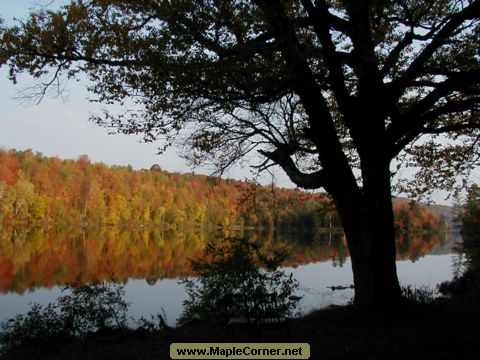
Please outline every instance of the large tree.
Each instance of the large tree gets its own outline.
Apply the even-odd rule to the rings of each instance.
[[[123,133],[141,133],[147,141],[162,140],[163,146],[180,141],[193,163],[210,160],[221,170],[254,152],[262,155],[265,161],[256,164],[261,170],[273,165],[281,167],[294,183],[306,189],[324,188],[332,197],[342,220],[351,256],[355,287],[355,303],[368,305],[394,302],[400,299],[400,289],[396,273],[392,199],[392,178],[407,165],[418,172],[410,181],[421,193],[436,188],[451,188],[478,163],[480,83],[479,29],[480,1],[444,0],[272,0],[268,1],[214,0],[77,0],[57,11],[37,11],[24,21],[1,29],[0,65],[8,65],[13,82],[23,71],[40,80],[28,95],[43,98],[47,90],[58,87],[62,78],[88,78],[93,99],[107,105],[121,104],[95,117],[94,121]]]

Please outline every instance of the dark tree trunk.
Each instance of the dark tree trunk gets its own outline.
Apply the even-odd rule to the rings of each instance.
[[[401,292],[396,271],[396,257],[394,224],[389,173],[388,167],[378,170],[370,169],[369,176],[365,177],[363,190],[359,198],[340,194],[334,197],[346,236],[350,254],[354,279],[355,293],[355,304],[362,306],[391,306],[401,301]]]
[[[332,82],[331,86],[336,98],[339,109],[349,130],[361,163],[362,185],[360,189],[340,141],[330,105],[322,95],[324,91],[319,85],[313,74],[302,47],[282,4],[278,1],[255,1],[262,10],[284,56],[287,71],[294,81],[294,90],[300,99],[308,118],[309,125],[307,137],[316,148],[322,167],[320,173],[306,175],[299,170],[291,158],[291,148],[278,146],[275,152],[264,153],[273,161],[280,165],[297,185],[309,188],[316,188],[310,181],[313,175],[319,175],[321,184],[334,199],[345,231],[352,262],[355,287],[355,303],[361,305],[391,304],[401,299],[401,293],[396,273],[394,228],[391,196],[389,162],[390,147],[385,132],[385,121],[389,108],[380,100],[385,96],[377,89],[384,84],[375,68],[375,56],[367,27],[360,25],[360,31],[354,38],[361,44],[358,50],[359,62],[357,69],[360,75],[357,96],[350,96],[345,86],[341,67],[336,67],[337,58],[335,46],[331,41],[329,30],[318,26],[315,30],[319,35]],[[362,5],[352,11],[363,10],[368,7]],[[317,183],[317,177],[313,176],[313,183]]]

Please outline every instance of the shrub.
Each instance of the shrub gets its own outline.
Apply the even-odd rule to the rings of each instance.
[[[402,287],[402,294],[405,299],[410,302],[415,304],[422,305],[427,305],[432,303],[436,299],[438,295],[438,291],[432,289],[427,286],[422,286],[418,288],[413,287],[409,285],[410,286]]]
[[[205,249],[203,258],[191,263],[198,276],[197,278],[181,279],[187,290],[187,298],[184,302],[184,309],[179,319],[179,324],[184,324],[193,320],[210,321],[224,321],[241,311],[240,307],[247,302],[251,303],[257,299],[259,294],[274,294],[283,316],[290,316],[296,305],[287,298],[298,288],[298,282],[278,267],[288,254],[283,250],[272,250],[269,257],[261,251],[259,244],[243,238],[230,238],[208,243]]]
[[[1,325],[0,339],[0,343],[3,349],[6,350],[24,345],[30,345],[47,341],[52,338],[68,337],[68,332],[65,332],[64,323],[54,304],[49,304],[44,307],[38,304],[34,304],[26,315],[18,315],[14,318],[9,320]]]
[[[73,335],[82,336],[89,333],[108,328],[117,328],[126,327],[128,304],[123,300],[124,293],[124,289],[122,285],[114,284],[101,283],[90,285],[82,285],[78,287],[68,287],[66,294],[60,297],[57,301],[61,316],[64,321],[66,329]]]
[[[62,290],[64,294],[58,298],[56,302],[43,306],[35,303],[26,315],[19,315],[0,325],[0,345],[4,351],[17,347],[45,342],[53,338],[58,339],[76,336],[83,336],[89,333],[109,328],[126,327],[126,316],[128,305],[123,299],[124,290],[122,285],[114,284],[99,283],[82,285],[77,287],[68,286]]]

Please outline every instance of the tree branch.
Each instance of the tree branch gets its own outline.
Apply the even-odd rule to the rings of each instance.
[[[131,60],[116,60],[102,59],[90,57],[83,55],[55,55],[33,51],[28,52],[19,52],[15,55],[25,56],[38,57],[45,59],[51,60],[62,61],[64,65],[67,62],[83,61],[90,64],[97,65],[120,66],[124,66],[141,65],[141,61]]]
[[[381,73],[379,69],[377,57],[375,53],[375,45],[373,39],[369,13],[372,5],[372,1],[342,1],[347,11],[352,29],[350,36],[354,49],[352,52],[358,63],[354,69],[359,81],[358,87],[362,97],[379,100],[383,95],[382,89],[383,83]]]
[[[431,111],[426,113],[422,116],[422,120],[418,120],[425,124],[436,119],[437,118],[443,115],[457,113],[472,110],[472,112],[479,103],[480,105],[480,98],[476,97],[458,101],[451,101],[442,106],[438,107]]]
[[[419,131],[427,121],[430,121],[439,116],[448,112],[449,108],[446,106],[457,106],[459,105],[445,105],[436,109],[429,113],[426,112],[441,99],[454,91],[465,91],[468,93],[470,87],[480,82],[480,70],[476,69],[457,73],[441,83],[420,101],[414,105],[407,111],[400,115],[398,119],[390,124],[387,129],[387,135],[393,145],[416,129]],[[479,100],[473,100],[475,103]]]
[[[439,128],[425,127],[422,129],[422,133],[425,134],[439,134],[458,131],[467,130],[474,130],[472,129],[480,130],[480,123],[466,123],[464,124],[457,124],[440,127]]]
[[[297,80],[293,85],[293,89],[300,99],[307,115],[309,127],[310,139],[315,146],[323,167],[328,173],[329,179],[336,179],[337,185],[328,181],[328,187],[333,186],[327,191],[339,191],[338,183],[341,183],[352,192],[348,194],[339,192],[337,196],[359,196],[360,191],[355,177],[339,140],[332,115],[320,87],[317,83],[305,55],[301,50],[299,41],[283,6],[283,2],[279,1],[256,0],[255,2],[262,10],[268,25],[279,43],[286,66],[286,71]],[[295,172],[291,172],[294,177]]]
[[[391,148],[391,158],[393,158],[399,154],[407,145],[423,134],[439,134],[458,131],[472,129],[470,130],[480,129],[480,123],[474,122],[447,125],[439,127],[426,126],[427,123],[432,123],[434,120],[443,115],[467,111],[474,111],[480,102],[480,98],[470,98],[462,101],[452,101],[425,114],[416,118],[412,118],[412,124],[417,124],[408,131],[407,131],[399,138],[395,142]]]
[[[389,54],[385,61],[383,66],[380,71],[382,76],[386,76],[396,64],[403,50],[409,46],[413,41],[414,36],[413,34],[413,30],[411,30],[402,38]]]
[[[259,153],[266,157],[278,165],[284,170],[287,175],[296,185],[305,189],[316,189],[325,186],[325,178],[322,170],[312,173],[304,173],[300,171],[291,158],[289,152],[279,147],[275,150],[270,152],[262,150],[259,150]]]
[[[479,17],[480,11],[480,1],[473,1],[469,5],[459,12],[451,16],[449,21],[444,25],[432,39],[430,43],[423,49],[417,57],[410,65],[403,75],[390,83],[390,87],[395,95],[395,97],[400,97],[408,86],[409,81],[413,79],[419,75],[423,67],[431,57],[450,37],[464,21]]]
[[[337,54],[336,49],[330,34],[330,15],[327,4],[324,0],[317,1],[315,8],[310,0],[301,0],[302,3],[312,20],[313,26],[322,46],[322,53],[329,71],[329,81],[332,85],[332,89],[334,92],[341,112],[345,115],[345,120],[350,118],[349,114],[353,110],[351,105],[350,96],[345,83],[345,78],[342,67],[341,57]]]

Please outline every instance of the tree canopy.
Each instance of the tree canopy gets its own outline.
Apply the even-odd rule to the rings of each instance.
[[[476,149],[479,131],[479,1],[274,1],[138,1],[79,0],[56,11],[39,10],[22,23],[1,30],[0,63],[9,65],[11,79],[15,82],[19,73],[26,72],[41,80],[28,96],[42,98],[49,87],[59,86],[62,75],[76,78],[81,72],[88,75],[93,99],[102,103],[128,105],[123,112],[113,111],[94,118],[99,123],[125,133],[141,133],[147,142],[163,138],[169,145],[182,129],[188,128],[181,140],[188,143],[188,155],[195,162],[211,159],[221,170],[253,150],[260,151],[268,160],[281,166],[295,183],[305,188],[317,188],[326,184],[321,169],[329,169],[329,157],[345,159],[354,167],[360,166],[358,155],[371,151],[384,153],[385,160],[397,159],[396,165],[420,169],[413,181],[423,191],[436,187],[450,189],[459,175],[467,175],[479,161]]]

